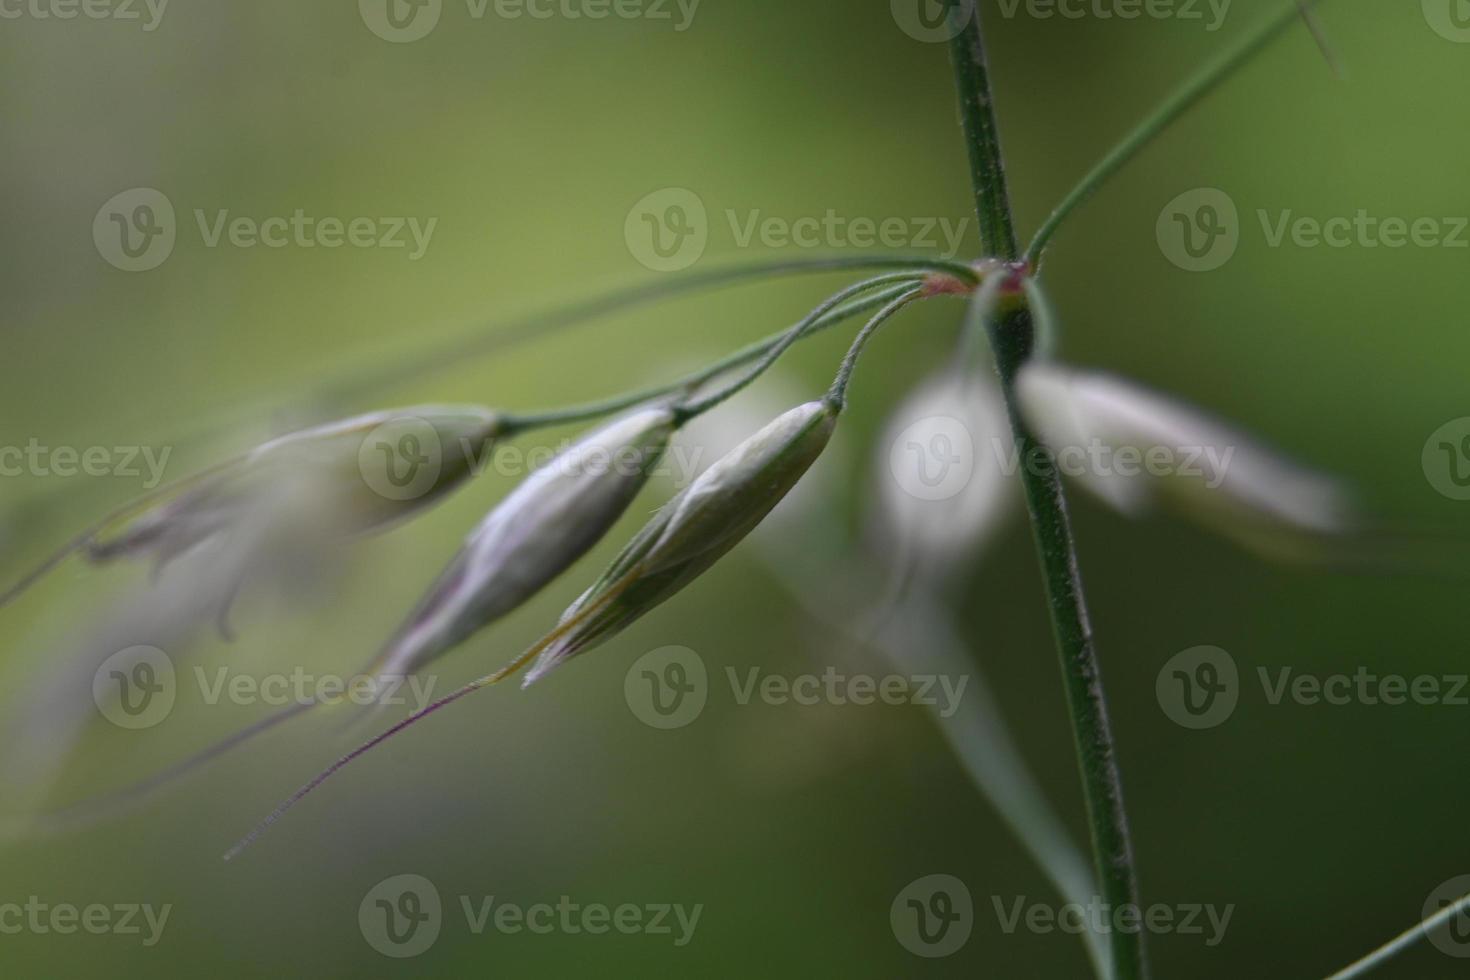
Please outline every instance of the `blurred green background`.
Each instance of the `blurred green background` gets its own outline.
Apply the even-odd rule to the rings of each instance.
[[[653,280],[623,236],[629,208],[662,187],[690,188],[710,210],[710,244],[696,269],[770,252],[734,241],[723,214],[966,219],[970,196],[946,48],[907,36],[886,3],[703,0],[686,31],[673,20],[471,17],[462,0],[446,0],[438,28],[412,44],[375,37],[352,1],[170,4],[159,23],[22,16],[0,20],[0,306],[5,342],[0,445],[173,445],[176,478],[285,423],[276,402],[304,404],[300,417],[441,400],[530,409],[586,399],[673,374],[791,322],[845,277],[790,279],[684,299],[469,361],[435,376],[322,406],[320,387],[347,372],[393,363],[469,327],[585,297],[611,284]],[[233,755],[117,823],[0,851],[0,901],[173,904],[160,944],[119,936],[0,935],[0,968],[10,977],[505,976],[1084,977],[1088,967],[1074,936],[1001,931],[990,897],[1057,899],[959,769],[922,710],[740,705],[722,696],[689,728],[661,733],[638,722],[622,700],[624,671],[639,654],[670,643],[695,648],[709,665],[802,673],[842,657],[747,547],[655,615],[535,689],[487,691],[386,746],[315,796],[237,863],[218,855],[275,801],[355,741],[331,720],[306,720]],[[1470,48],[1432,30],[1420,4],[1331,0],[1320,14],[1346,74],[1336,78],[1304,28],[1292,32],[1137,160],[1062,230],[1046,269],[1070,360],[1121,372],[1238,421],[1310,462],[1348,477],[1395,523],[1464,535],[1467,506],[1435,493],[1419,462],[1430,432],[1467,413],[1466,250],[1269,247],[1255,212],[1414,218],[1470,214],[1470,135],[1456,106],[1470,74]],[[1470,787],[1457,771],[1470,707],[1270,706],[1257,690],[1221,728],[1190,733],[1168,721],[1155,699],[1155,674],[1180,649],[1213,643],[1255,668],[1438,675],[1466,671],[1464,580],[1274,567],[1172,518],[1132,523],[1079,496],[1075,509],[1147,902],[1234,904],[1226,939],[1152,938],[1158,977],[1324,976],[1415,921],[1434,887],[1470,869],[1463,819]],[[1038,19],[982,2],[1016,209],[1028,231],[1105,149],[1195,66],[1278,3],[1236,0],[1219,31],[1183,19]],[[304,616],[241,616],[239,642],[200,649],[203,664],[349,671],[382,639],[509,480],[493,474],[410,526],[372,543],[322,607]],[[1081,803],[1059,678],[1027,530],[1015,521],[965,573],[961,616],[1036,771],[1080,837]],[[825,506],[858,531],[883,414],[950,349],[961,306],[930,303],[884,334],[858,376]],[[514,902],[703,903],[697,934],[685,948],[654,935],[472,935],[457,912],[461,894]],[[141,575],[69,568],[0,616],[0,655],[12,715],[69,634]],[[157,729],[92,731],[56,788],[62,800],[146,774],[265,713],[257,707],[184,705]],[[403,250],[205,247],[192,212],[287,216],[299,207],[312,215],[438,218],[422,260]],[[4,577],[140,486],[135,479],[5,477]],[[433,949],[410,961],[379,956],[358,931],[358,905],[376,882],[410,872],[436,883],[447,921]],[[976,898],[975,934],[953,957],[924,961],[894,941],[888,904],[915,877],[955,874]],[[1161,253],[1154,226],[1166,202],[1197,186],[1225,189],[1242,211],[1240,251],[1212,273],[1183,272]],[[136,186],[162,190],[180,214],[175,250],[156,270],[127,274],[102,259],[90,232],[104,201]],[[524,610],[443,663],[441,690],[478,675],[537,636],[617,545],[613,540]],[[851,333],[844,329],[792,352],[782,385],[800,397],[822,390]],[[1423,945],[1380,975],[1413,978],[1463,976],[1463,962]],[[250,427],[177,444],[178,434],[233,408]]]

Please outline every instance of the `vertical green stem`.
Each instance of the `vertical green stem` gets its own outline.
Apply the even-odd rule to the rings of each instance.
[[[951,43],[951,51],[960,103],[962,124],[967,144],[975,206],[982,244],[988,257],[1011,261],[1018,257],[1019,247],[1015,231],[980,24],[980,15],[974,0],[951,0],[949,15],[954,33]]]
[[[1136,875],[1115,750],[1064,491],[1052,457],[1028,429],[1019,412],[1015,383],[1019,370],[1032,354],[1036,339],[1030,311],[1023,307],[996,317],[985,318],[1016,442],[1023,456],[1022,479],[1047,590],[1049,606],[1058,643],[1090,825],[1096,870],[1104,901],[1112,910],[1139,905]],[[951,49],[983,243],[995,258],[1014,262],[1019,254],[987,69],[980,18],[973,4],[958,0],[949,7],[954,35]],[[1114,980],[1142,980],[1148,975],[1142,933],[1113,929],[1110,938]]]

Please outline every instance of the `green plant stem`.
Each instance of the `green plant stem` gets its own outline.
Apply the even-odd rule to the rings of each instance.
[[[686,401],[676,412],[681,423],[701,415],[727,400],[752,383],[774,364],[790,347],[809,333],[816,323],[844,302],[860,294],[885,285],[900,283],[912,287],[920,281],[913,273],[895,273],[868,279],[847,287],[829,297],[773,344],[749,371],[721,389],[698,401]]]
[[[1282,10],[1250,32],[1233,46],[1205,65],[1141,122],[1096,164],[1059,204],[1033,238],[1025,253],[1025,260],[1033,269],[1039,268],[1044,250],[1057,230],[1069,215],[1164,130],[1248,62],[1273,39],[1307,13],[1318,0],[1287,0]]]
[[[506,416],[505,423],[510,435],[537,428],[592,420],[681,391],[695,390],[722,374],[762,357],[791,332],[791,327],[754,342],[699,370],[673,381],[593,402],[542,412]],[[908,291],[910,287],[905,285],[876,293],[839,306],[812,323],[803,336],[810,336],[877,308]]]
[[[976,297],[971,304],[989,335],[1016,444],[1023,458],[1022,480],[1046,586],[1051,616],[1059,650],[1088,814],[1096,871],[1105,902],[1113,909],[1139,906],[1133,854],[1099,664],[1095,650],[1064,490],[1051,456],[1029,430],[1020,413],[1016,390],[1018,372],[1032,353],[1035,340],[1031,312],[1023,306],[992,318]],[[950,43],[982,230],[991,227],[988,243],[997,249],[999,259],[1016,259],[1014,224],[1008,201],[1003,160],[988,83],[980,18],[950,7],[958,29]],[[1142,980],[1148,975],[1142,934],[1112,930],[1110,941],[1114,980]]]
[[[839,411],[845,407],[848,387],[857,364],[869,341],[888,320],[910,303],[922,295],[923,287],[911,289],[894,298],[874,315],[858,334],[846,355],[828,392],[827,401]]]
[[[662,276],[650,282],[600,293],[569,305],[506,322],[470,328],[458,336],[441,341],[413,359],[394,358],[392,363],[346,376],[320,393],[322,398],[334,403],[371,395],[376,397],[382,389],[457,366],[469,359],[476,359],[531,339],[535,339],[617,313],[681,296],[741,283],[788,276],[863,270],[911,270],[948,274],[970,283],[978,282],[978,273],[964,262],[921,256],[860,254],[761,260]]]
[[[973,4],[951,0],[949,15],[955,32],[950,44],[960,105],[962,125],[966,141],[974,199],[982,246],[987,256],[1009,261],[1017,258],[1018,244],[1011,207],[980,24],[980,10]]]
[[[1470,894],[1442,909],[1376,950],[1330,976],[1326,980],[1352,980],[1367,974],[1428,936],[1436,929],[1444,926],[1456,916],[1470,909]]]

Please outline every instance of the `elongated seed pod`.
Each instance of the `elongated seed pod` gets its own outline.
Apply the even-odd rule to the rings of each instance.
[[[550,643],[545,646],[524,682],[529,685],[569,659],[605,641],[694,581],[754,529],[795,485],[822,453],[835,427],[837,410],[825,401],[813,401],[786,412],[715,463],[656,515],[615,559],[599,580],[566,611]]]
[[[371,672],[383,677],[410,674],[521,605],[580,558],[610,530],[636,496],[663,455],[674,432],[675,414],[665,407],[642,409],[592,431],[527,478],[482,521],[372,666]]]

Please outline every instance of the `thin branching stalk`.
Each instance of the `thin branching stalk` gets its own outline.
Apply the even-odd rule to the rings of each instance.
[[[868,255],[858,254],[757,260],[667,276],[621,289],[597,291],[587,298],[515,319],[498,319],[478,324],[446,338],[421,344],[414,352],[372,353],[355,367],[333,367],[333,380],[322,384],[315,376],[294,386],[309,393],[304,397],[258,399],[191,419],[187,426],[152,431],[147,440],[180,448],[198,445],[219,432],[274,415],[306,412],[329,414],[345,405],[381,399],[384,392],[537,339],[627,311],[682,296],[739,284],[789,276],[863,270],[906,269],[951,276],[969,285],[978,282],[977,272],[964,262],[923,255]],[[9,503],[31,509],[55,505],[68,496],[51,493]]]
[[[521,432],[534,428],[593,420],[676,392],[696,390],[722,374],[765,356],[790,333],[791,327],[746,346],[696,372],[683,376],[675,381],[586,404],[542,412],[508,415],[505,423],[509,432]],[[906,284],[849,302],[830,311],[810,324],[803,337],[810,336],[880,307],[912,288]]]
[[[1022,468],[1022,481],[1047,588],[1050,610],[1061,658],[1088,813],[1097,874],[1106,903],[1114,909],[1139,905],[1136,875],[1115,750],[1064,491],[1059,474],[1049,456],[1021,419],[1015,384],[1018,371],[1033,352],[1035,341],[1031,312],[1022,306],[997,317],[988,316],[978,297],[971,304],[988,330],[1016,444],[1028,465]],[[951,47],[981,231],[995,258],[1010,262],[1019,258],[978,13],[952,4],[955,31]],[[1142,933],[1114,930],[1110,938],[1115,980],[1141,980],[1148,975]]]
[[[1248,62],[1275,37],[1292,25],[1315,4],[1318,0],[1288,0],[1281,11],[1254,29],[1232,47],[1205,65],[1141,122],[1093,167],[1056,208],[1035,235],[1025,253],[1024,261],[1034,269],[1039,269],[1044,251],[1056,231],[1069,215],[1164,130]]]
[[[352,375],[320,394],[330,400],[347,400],[462,365],[465,360],[479,358],[529,339],[540,339],[555,332],[636,308],[652,305],[684,295],[752,281],[762,281],[786,276],[862,270],[906,270],[951,275],[969,284],[979,281],[975,270],[963,262],[922,255],[851,255],[806,257],[756,261],[673,275],[619,290],[599,292],[587,299],[512,321],[475,326],[411,358],[394,358],[392,362]]]
[[[913,286],[922,280],[910,272],[880,276],[859,282],[834,294],[816,308],[804,319],[786,332],[761,358],[750,370],[724,387],[699,400],[692,400],[679,407],[677,414],[681,421],[694,418],[712,409],[727,400],[752,383],[774,364],[790,347],[809,333],[817,322],[848,300],[879,287],[898,284]]]
[[[848,387],[857,364],[870,340],[885,323],[906,306],[924,294],[924,288],[918,287],[901,294],[877,312],[861,330],[846,354],[827,396],[827,401],[839,410],[845,407]]]
[[[1436,929],[1444,926],[1456,916],[1470,909],[1470,895],[1466,895],[1398,936],[1384,945],[1327,978],[1327,980],[1352,980],[1367,974],[1428,936]]]
[[[911,267],[908,272],[891,274],[859,285],[863,288],[841,294],[846,297],[884,283],[897,282],[903,285],[832,308],[824,307],[821,315],[772,336],[741,349],[699,371],[666,384],[564,409],[501,416],[502,438],[548,426],[592,420],[677,392],[692,392],[730,370],[761,358],[766,359],[742,383],[747,384],[766,370],[794,342],[881,306],[909,289],[927,273]],[[17,599],[63,562],[87,546],[102,529],[137,513],[149,504],[169,496],[243,461],[249,453],[229,459],[180,481],[164,485],[121,506],[78,535],[19,578],[19,582],[0,590],[0,609]],[[952,275],[963,272],[969,282],[979,274],[969,266],[944,266],[937,274]],[[769,263],[762,266],[739,267],[743,273],[762,268],[767,272],[780,267]],[[822,264],[841,260],[818,260]],[[799,267],[811,271],[807,263]]]

